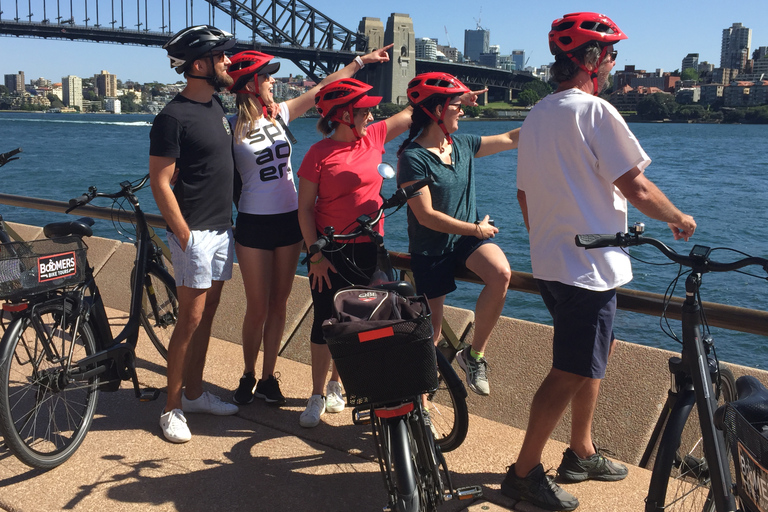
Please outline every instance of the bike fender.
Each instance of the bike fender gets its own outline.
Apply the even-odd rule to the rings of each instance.
[[[23,319],[21,318],[11,322],[0,341],[0,366],[5,365],[8,360],[13,356],[14,342],[20,336],[23,329]]]

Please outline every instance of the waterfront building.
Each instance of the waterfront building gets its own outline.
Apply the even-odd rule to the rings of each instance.
[[[62,102],[67,106],[73,108],[78,107],[82,110],[83,105],[82,82],[82,78],[72,75],[62,77],[62,89],[63,95]]]
[[[658,70],[654,73],[650,74],[645,74],[642,76],[633,77],[630,81],[629,85],[633,88],[643,87],[648,88],[657,88],[665,92],[673,93],[675,89],[675,84],[680,81],[680,77]]]
[[[680,70],[681,71],[688,69],[693,69],[698,70],[698,65],[699,53],[690,53],[682,60],[682,64]]]
[[[632,79],[640,77],[644,77],[646,74],[645,70],[636,70],[634,65],[625,65],[624,70],[619,70],[614,73],[614,89],[617,90],[622,88],[627,85],[631,84]]]
[[[755,82],[753,86],[750,91],[749,105],[752,106],[760,105],[764,105],[768,104],[768,80],[760,80],[762,81]]]
[[[712,84],[705,84],[700,86],[700,95],[699,104],[711,105],[723,97],[725,85],[721,84],[714,83]]]
[[[105,110],[117,114],[121,114],[121,100],[114,98],[106,98],[105,103]]]
[[[117,79],[115,74],[111,74],[104,70],[102,70],[100,74],[94,75],[94,85],[96,96],[105,97],[111,97],[113,98],[117,96]]]
[[[716,83],[726,85],[736,78],[738,74],[738,70],[731,68],[715,68],[712,73],[712,78],[711,83]]]
[[[415,44],[416,58],[427,59],[432,60],[436,60],[437,56],[437,40],[430,38],[415,38]]]
[[[478,27],[478,30],[465,30],[464,45],[464,57],[471,60],[476,61],[480,61],[480,55],[484,53],[489,53],[490,47],[490,31]]]
[[[8,88],[11,93],[17,93],[22,94],[25,90],[25,79],[23,71],[20,71],[16,74],[8,74],[4,75],[4,84],[6,88]]]
[[[664,91],[656,87],[648,87],[644,86],[632,87],[628,85],[624,86],[615,90],[609,97],[609,102],[620,111],[633,111],[637,109],[637,105],[640,100],[649,95],[657,93],[671,94]]]
[[[677,103],[682,104],[690,104],[699,103],[701,96],[701,88],[697,86],[692,86],[688,87],[684,87],[678,88],[675,94],[675,99]]]
[[[751,40],[752,30],[739,23],[734,23],[731,27],[723,30],[721,49],[721,58],[720,67],[736,69],[740,72],[744,71],[749,54],[749,50],[751,45]]]

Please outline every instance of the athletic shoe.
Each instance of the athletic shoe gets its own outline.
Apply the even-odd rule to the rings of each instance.
[[[501,494],[518,501],[526,501],[540,508],[551,511],[570,511],[576,509],[579,504],[578,499],[561,488],[555,483],[553,478],[545,473],[543,467],[540,463],[535,467],[523,478],[518,477],[515,473],[514,464],[508,468],[507,474],[501,485]]]
[[[286,399],[282,394],[279,385],[279,373],[277,373],[277,378],[275,375],[271,375],[265,380],[260,379],[256,385],[255,390],[255,396],[259,398],[264,399],[267,403],[279,405],[283,405],[286,403]]]
[[[239,385],[233,396],[233,403],[243,405],[249,404],[254,400],[254,391],[257,387],[257,383],[253,372],[248,372],[243,374],[243,375],[240,379]]]
[[[187,425],[187,421],[181,409],[174,409],[170,411],[163,413],[160,418],[160,425],[162,429],[164,437],[169,441],[175,443],[183,443],[188,442],[191,438],[191,434]]]
[[[343,398],[341,384],[336,381],[329,381],[326,387],[326,394],[325,399],[326,407],[326,411],[332,413],[338,413],[344,410],[345,406],[345,402]]]
[[[217,396],[207,392],[203,392],[201,396],[194,400],[188,399],[182,392],[182,411],[189,413],[206,413],[223,416],[236,414],[239,410],[236,405],[224,402]]]
[[[458,353],[456,358],[459,364],[466,374],[466,380],[468,385],[472,391],[480,395],[485,396],[489,395],[490,391],[487,377],[488,369],[488,365],[485,358],[476,359],[470,355],[471,347],[467,347]]]
[[[562,461],[557,471],[560,479],[564,482],[581,482],[589,479],[603,481],[616,481],[624,479],[628,473],[627,467],[622,464],[611,461],[605,457],[596,448],[596,453],[585,459],[579,458],[569,447],[564,452]]]
[[[318,425],[320,421],[320,418],[326,410],[325,399],[322,395],[312,395],[308,401],[306,408],[300,416],[299,422],[302,427],[308,428],[312,428]]]

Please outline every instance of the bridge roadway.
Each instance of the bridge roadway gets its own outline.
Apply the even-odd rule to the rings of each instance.
[[[44,474],[22,465],[0,445],[0,511],[64,510],[89,511],[177,510],[182,511],[286,510],[339,511],[380,510],[386,500],[369,430],[352,425],[349,412],[324,415],[318,428],[304,430],[297,423],[310,389],[308,335],[311,301],[305,277],[297,277],[291,294],[284,344],[277,367],[288,403],[284,408],[270,407],[257,400],[229,418],[189,414],[193,439],[185,445],[173,445],[163,440],[158,423],[165,395],[155,402],[139,403],[128,386],[113,394],[102,393],[93,426],[79,451],[65,465]],[[515,457],[523,439],[530,399],[549,368],[551,327],[503,317],[494,331],[487,353],[490,362],[492,393],[490,397],[469,396],[470,432],[462,447],[446,455],[456,485],[481,485],[485,496],[476,502],[448,503],[441,509],[447,512],[470,511],[537,510],[525,503],[514,503],[498,492],[505,468]],[[667,392],[666,360],[672,353],[619,341],[602,388],[594,428],[596,442],[630,465],[630,476],[620,483],[587,482],[565,486],[581,500],[580,510],[588,512],[641,511],[651,473],[636,466]],[[231,282],[227,284],[214,328],[205,377],[206,389],[228,400],[241,372],[242,354],[238,341],[244,306],[242,281],[237,265]],[[130,244],[93,237],[88,240],[90,261],[98,271],[97,278],[116,332],[126,320],[128,274],[135,251]],[[142,386],[164,388],[164,363],[142,333],[138,349],[138,373]],[[544,467],[557,468],[568,437],[568,414],[545,449]],[[447,319],[464,340],[471,339],[473,315],[470,311],[448,308]],[[42,236],[40,227],[10,224],[24,240]],[[737,376],[749,372],[768,384],[766,372],[728,364]]]

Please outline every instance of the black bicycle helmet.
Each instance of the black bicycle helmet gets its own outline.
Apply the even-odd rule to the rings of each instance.
[[[236,40],[232,34],[209,25],[200,25],[186,28],[175,34],[163,47],[167,52],[170,60],[171,68],[176,70],[180,74],[184,73],[190,64],[213,50],[225,51],[235,46]]]

